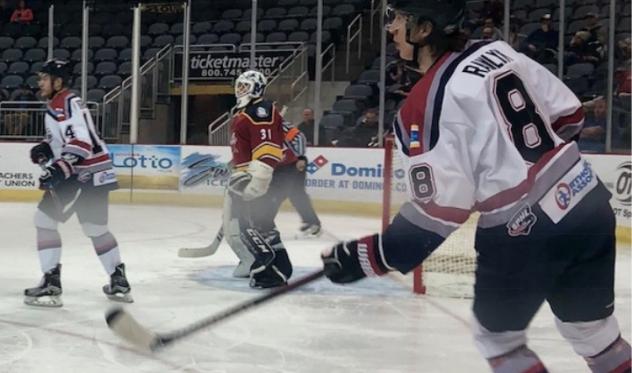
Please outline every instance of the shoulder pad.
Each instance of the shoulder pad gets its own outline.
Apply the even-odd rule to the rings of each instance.
[[[273,102],[265,100],[261,100],[246,107],[244,112],[250,119],[254,124],[261,123],[270,123],[273,119],[274,106]]]

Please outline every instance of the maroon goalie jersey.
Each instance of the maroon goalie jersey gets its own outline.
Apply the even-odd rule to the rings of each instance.
[[[283,158],[283,145],[285,137],[283,127],[283,120],[281,115],[276,109],[273,102],[264,100],[259,100],[250,104],[234,115],[231,129],[232,133],[231,144],[233,171],[246,170],[251,160],[258,160],[274,168]]]

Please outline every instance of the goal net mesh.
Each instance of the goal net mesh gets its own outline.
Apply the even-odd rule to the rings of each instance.
[[[421,266],[405,277],[405,281],[413,286],[413,290],[417,293],[448,297],[471,298],[473,294],[474,274],[476,266],[476,253],[474,249],[474,244],[477,216],[473,215],[456,231],[451,234],[440,247],[435,250],[432,255],[425,260]],[[403,166],[396,149],[396,144],[392,136],[388,136],[385,141],[384,178],[382,223],[384,228],[388,225],[403,203],[408,200],[407,190],[407,183]]]

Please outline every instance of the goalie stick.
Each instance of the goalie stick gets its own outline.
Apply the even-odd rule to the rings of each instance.
[[[204,247],[192,248],[180,248],[178,252],[178,257],[187,257],[192,258],[199,257],[203,257],[212,255],[216,253],[223,239],[223,226],[221,226],[214,239],[210,244]]]
[[[317,271],[299,278],[285,286],[277,288],[266,293],[236,305],[216,314],[200,320],[182,328],[165,333],[156,333],[145,327],[135,319],[126,311],[121,307],[115,307],[106,312],[105,318],[109,328],[119,337],[125,340],[137,348],[143,350],[155,351],[193,334],[203,329],[235,316],[256,306],[276,298],[300,287],[319,279],[325,274],[323,269]]]

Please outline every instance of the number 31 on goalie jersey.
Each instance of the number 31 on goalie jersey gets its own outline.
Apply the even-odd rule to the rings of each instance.
[[[512,70],[498,76],[494,80],[493,93],[512,141],[524,160],[532,164],[537,162],[542,155],[555,147],[555,143],[536,105],[521,80]]]

